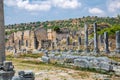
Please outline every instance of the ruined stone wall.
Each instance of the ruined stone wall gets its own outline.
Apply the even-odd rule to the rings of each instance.
[[[30,31],[32,30],[20,31],[19,31],[10,35],[9,38],[9,39],[6,44],[6,46],[10,46],[15,47],[18,49],[22,48],[25,49],[37,49],[41,48],[41,40],[47,40],[47,31],[43,28],[38,28],[35,30]]]
[[[43,40],[47,40],[48,39],[47,34],[47,30],[43,28],[37,28],[35,31],[36,38],[38,42],[38,49],[41,48],[41,41]]]
[[[47,36],[49,40],[53,40],[52,29],[48,29],[47,32]]]
[[[51,29],[49,29],[48,28],[47,33],[48,40],[55,41],[57,37],[57,33]]]

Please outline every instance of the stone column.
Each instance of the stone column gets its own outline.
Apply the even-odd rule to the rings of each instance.
[[[5,36],[4,23],[4,13],[3,8],[4,10],[3,5],[3,0],[0,0],[0,64],[2,64],[5,60]]]
[[[116,31],[116,53],[120,53],[120,31]]]
[[[37,49],[37,39],[35,33],[35,31],[32,31],[31,34],[31,48],[33,49]]]
[[[34,49],[37,49],[37,44],[38,46],[37,41],[37,40],[35,32],[34,33]]]
[[[0,0],[0,80],[11,80],[14,75],[14,71],[13,68],[14,68],[12,64],[12,62],[9,62],[5,61],[5,36],[4,23],[4,12],[3,8],[4,10],[3,5],[3,0]]]
[[[78,46],[82,45],[81,44],[81,38],[82,37],[78,36]]]
[[[72,35],[75,36],[76,35],[76,31],[73,31]]]
[[[54,42],[51,42],[51,47],[53,51],[54,49]]]
[[[23,30],[21,37],[21,45],[24,45],[24,32]]]
[[[99,53],[98,44],[98,40],[97,36],[98,38],[97,29],[97,23],[95,23],[93,24],[94,30],[94,53]]]
[[[67,36],[66,41],[67,46],[70,45],[70,38],[71,37]]]
[[[28,47],[28,40],[26,40],[26,47]]]
[[[80,50],[81,41],[81,37],[79,35],[78,37],[78,50]]]
[[[22,41],[18,40],[18,48],[20,51],[21,47],[21,42]]]
[[[99,43],[100,45],[98,46],[102,47],[103,42],[104,44],[103,40],[103,36],[101,35],[99,35]]]
[[[69,50],[70,40],[69,34],[66,39],[67,50],[68,48]]]
[[[110,53],[109,48],[108,36],[108,32],[104,32],[104,49],[105,53]]]
[[[16,42],[14,40],[14,32],[13,34],[12,43]]]
[[[29,37],[28,46],[30,49],[31,45],[31,29],[29,32]]]
[[[85,23],[84,25],[85,33],[85,38],[84,36],[85,41],[84,45],[85,49],[85,52],[90,52],[89,48],[88,47],[88,24]]]

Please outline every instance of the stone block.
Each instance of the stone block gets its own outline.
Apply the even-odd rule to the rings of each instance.
[[[42,56],[42,58],[41,58],[43,62],[48,63],[50,62],[50,58],[46,56]]]
[[[74,61],[74,65],[80,67],[84,68],[88,68],[89,66],[89,61],[85,59],[75,59]]]
[[[113,71],[113,66],[105,62],[101,62],[103,63],[99,63],[99,68],[106,71]]]
[[[11,79],[14,80],[35,80],[34,73],[31,71],[19,71],[18,74],[20,76],[15,76]]]
[[[4,61],[3,63],[3,67],[4,71],[13,71],[14,67],[12,64],[12,62],[8,61]]]
[[[15,71],[2,71],[1,69],[0,74],[0,80],[12,80],[12,78],[14,75]]]
[[[95,59],[89,61],[90,63],[89,64],[89,68],[93,68],[98,69],[99,68],[98,63],[99,62]]]

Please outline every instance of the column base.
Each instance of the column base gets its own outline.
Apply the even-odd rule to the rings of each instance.
[[[88,49],[87,47],[84,51],[85,53],[89,53],[90,51],[89,47]]]
[[[12,80],[13,75],[14,77],[15,71],[5,71],[1,70],[0,73],[0,80]]]
[[[100,50],[97,48],[96,48],[92,51],[95,53],[100,53]]]

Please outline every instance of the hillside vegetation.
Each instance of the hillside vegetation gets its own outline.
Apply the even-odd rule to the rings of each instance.
[[[109,28],[105,28],[97,33],[102,34],[105,32],[108,32],[109,34],[110,35],[116,34],[114,33],[119,30],[120,30],[120,24],[117,24],[113,25],[113,26]]]
[[[14,32],[26,30],[33,30],[39,27],[44,27],[45,29],[52,28],[50,29],[63,28],[69,28],[71,30],[79,30],[84,27],[84,23],[86,22],[90,25],[91,25],[95,22],[96,22],[100,25],[102,24],[106,24],[111,26],[111,28],[101,29],[103,30],[98,30],[99,32],[99,34],[103,34],[104,31],[107,31],[111,34],[115,33],[116,30],[120,30],[119,25],[120,27],[120,17],[119,15],[116,17],[100,17],[94,16],[90,17],[90,16],[79,18],[70,19],[66,20],[59,20],[51,21],[39,22],[41,21],[35,22],[25,23],[17,24],[9,25],[5,26],[6,30],[6,35],[8,35]]]

